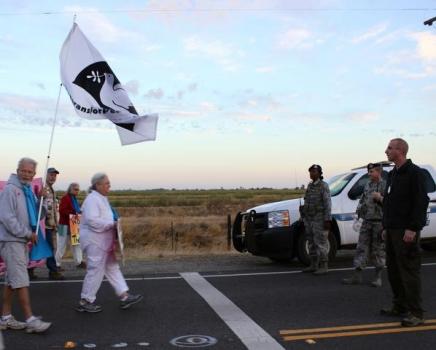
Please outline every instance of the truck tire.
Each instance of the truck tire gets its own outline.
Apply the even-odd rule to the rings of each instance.
[[[310,265],[310,259],[308,245],[308,241],[305,234],[304,230],[302,230],[298,238],[297,247],[297,255],[300,262],[305,265]],[[333,231],[330,231],[328,236],[329,248],[329,261],[334,260],[337,252],[337,241]]]

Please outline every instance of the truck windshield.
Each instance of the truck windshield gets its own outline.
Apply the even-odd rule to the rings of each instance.
[[[330,190],[331,196],[335,196],[339,194],[346,186],[356,174],[357,173],[346,173],[344,174],[337,175],[327,180],[327,182]]]

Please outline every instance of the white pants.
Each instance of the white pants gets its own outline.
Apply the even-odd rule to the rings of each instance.
[[[57,247],[55,256],[56,264],[59,268],[61,265],[63,256],[64,256],[66,249],[66,248],[68,244],[71,248],[72,253],[75,264],[78,265],[82,262],[83,258],[81,249],[80,244],[76,245],[71,245],[71,238],[69,234],[65,234],[61,235],[57,234]]]
[[[86,300],[91,303],[95,301],[97,293],[105,276],[114,289],[117,296],[119,296],[128,291],[128,287],[120,269],[119,265],[116,260],[114,252],[106,252],[94,244],[88,244],[84,251],[87,256],[87,272],[84,280],[81,294],[81,298]]]

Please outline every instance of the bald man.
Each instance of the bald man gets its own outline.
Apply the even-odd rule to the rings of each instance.
[[[383,202],[383,227],[385,231],[386,247],[386,259],[388,275],[393,294],[393,306],[381,309],[383,315],[404,317],[401,326],[412,327],[424,324],[422,306],[420,268],[421,268],[420,241],[420,232],[425,225],[429,198],[426,191],[422,170],[409,159],[407,159],[408,143],[399,137],[390,141],[385,152],[389,161],[394,162],[394,168],[389,172]]]

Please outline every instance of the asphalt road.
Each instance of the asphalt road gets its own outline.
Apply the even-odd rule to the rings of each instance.
[[[42,279],[31,284],[31,295],[34,312],[54,324],[45,334],[35,335],[9,330],[3,332],[6,349],[63,349],[66,341],[74,341],[77,349],[93,348],[98,349],[165,349],[188,348],[277,350],[282,349],[385,349],[435,349],[436,340],[436,254],[426,254],[422,271],[424,305],[428,322],[421,330],[400,328],[397,320],[378,315],[380,307],[390,304],[391,296],[385,273],[383,288],[376,289],[366,284],[358,286],[343,286],[339,281],[350,273],[351,255],[346,253],[334,262],[328,275],[317,277],[299,272],[301,266],[296,262],[289,264],[276,264],[264,259],[247,255],[177,258],[129,263],[125,269],[131,291],[145,295],[144,301],[128,310],[121,310],[109,284],[104,281],[97,300],[103,307],[103,312],[96,314],[82,314],[73,310],[79,298],[83,273],[70,268],[65,273],[69,280],[62,282],[53,282]],[[13,315],[22,320],[21,311],[15,302]],[[365,271],[366,280],[371,280],[373,269]],[[46,272],[42,270],[37,273],[42,277]]]

